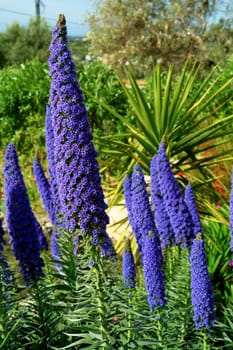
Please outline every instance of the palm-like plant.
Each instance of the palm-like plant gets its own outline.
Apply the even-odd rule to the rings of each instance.
[[[228,151],[221,146],[230,140],[225,137],[233,132],[232,122],[233,115],[217,118],[219,110],[231,99],[224,94],[229,89],[233,79],[220,83],[220,77],[215,74],[216,69],[212,70],[201,83],[198,79],[201,67],[195,64],[190,68],[187,62],[179,76],[175,75],[172,67],[166,72],[162,72],[159,64],[155,67],[149,87],[145,90],[140,88],[131,70],[126,70],[129,86],[125,85],[124,81],[120,80],[123,89],[128,99],[133,117],[132,121],[117,113],[114,109],[100,101],[97,101],[124,124],[127,132],[123,135],[109,135],[98,140],[105,150],[111,140],[111,148],[109,152],[111,160],[125,154],[129,156],[128,166],[119,176],[118,188],[114,182],[114,189],[108,193],[113,198],[112,203],[116,203],[117,195],[122,186],[122,181],[126,173],[131,171],[132,167],[135,163],[140,164],[146,173],[149,173],[150,160],[156,152],[159,145],[162,140],[166,142],[168,155],[172,160],[174,171],[188,171],[191,177],[199,174],[199,182],[203,183],[210,179],[210,173],[206,170],[209,165],[228,159],[230,155],[229,146]],[[121,136],[127,137],[127,142],[120,141]],[[194,169],[198,171],[194,173],[190,171]],[[90,96],[90,92],[84,91]],[[112,151],[115,145],[116,150]]]

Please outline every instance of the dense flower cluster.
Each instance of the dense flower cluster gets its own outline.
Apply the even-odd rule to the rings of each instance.
[[[33,169],[34,175],[39,192],[45,209],[51,221],[53,221],[52,220],[54,216],[54,208],[52,200],[51,189],[49,182],[45,175],[44,171],[42,167],[39,159],[34,159],[33,164]]]
[[[92,234],[92,240],[93,244],[104,244],[106,240],[106,226],[109,221],[108,217],[105,211],[107,207],[104,201],[104,197],[101,182],[97,160],[96,161],[97,154],[94,147],[86,110],[83,100],[82,92],[76,78],[76,73],[67,44],[66,26],[64,16],[60,15],[56,28],[53,32],[49,58],[50,74],[52,79],[50,91],[50,107],[54,136],[54,156],[56,167],[56,173],[59,195],[65,226],[71,233],[80,227],[83,233],[88,233]]]
[[[125,288],[135,288],[136,282],[136,273],[134,260],[134,256],[133,256],[129,240],[127,240],[125,247],[123,251],[122,260],[122,265],[124,284]]]
[[[193,309],[194,317],[194,322],[197,330],[202,327],[206,327],[208,329],[213,327],[214,321],[214,299],[213,292],[209,275],[208,270],[206,258],[204,245],[204,241],[201,235],[202,234],[198,234],[196,239],[194,239],[192,245],[190,258],[191,280],[191,297]]]
[[[24,281],[27,285],[32,281],[36,282],[40,276],[44,276],[42,268],[44,264],[43,261],[40,257],[40,243],[38,235],[38,229],[35,217],[30,206],[29,200],[20,167],[18,163],[18,159],[14,144],[8,144],[5,155],[4,172],[4,188],[6,212],[6,221],[11,244],[12,244],[12,249],[17,260],[19,260],[19,264]]]
[[[231,238],[230,245],[231,250],[233,253],[233,170],[232,172],[231,180],[231,184],[230,201],[230,234]]]
[[[174,234],[171,226],[169,217],[166,210],[163,199],[160,189],[159,180],[158,182],[157,158],[158,157],[154,156],[151,161],[150,171],[151,181],[151,194],[152,202],[154,210],[154,216],[157,227],[159,233],[162,249],[165,249],[167,245],[171,245],[174,244]]]
[[[196,204],[195,199],[195,198],[192,187],[191,185],[187,185],[185,189],[185,201],[192,218],[193,226],[193,231],[195,238],[197,234],[202,232],[202,227],[199,215]]]
[[[167,212],[170,220],[175,237],[176,243],[186,247],[190,247],[191,242],[194,237],[192,219],[186,204],[178,183],[175,178],[170,166],[169,162],[166,156],[166,147],[162,142],[158,150],[157,161],[157,170],[159,183],[161,192],[165,206]]]
[[[129,175],[127,174],[124,179],[123,185],[124,197],[125,201],[125,205],[127,210],[129,222],[132,228],[138,247],[139,253],[142,254],[142,247],[140,241],[140,232],[138,232],[135,224],[133,219],[132,206],[132,202],[131,183],[131,179]]]
[[[138,245],[139,251],[143,256],[143,250],[145,237],[147,236],[150,231],[154,232],[158,237],[158,233],[155,225],[154,220],[149,201],[148,193],[147,193],[145,180],[144,179],[144,175],[140,166],[136,165],[133,169],[132,177],[131,190],[131,210],[132,212],[134,225],[135,225],[138,238],[137,240],[139,244]]]
[[[155,233],[151,232],[145,237],[144,247],[143,262],[144,276],[145,280],[145,284],[147,292],[148,301],[151,311],[159,306],[164,307],[166,302],[165,299],[164,272],[163,274],[163,261],[159,244],[158,239]]]

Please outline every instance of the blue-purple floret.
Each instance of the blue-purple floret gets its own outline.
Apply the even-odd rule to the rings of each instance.
[[[138,244],[138,248],[141,255],[143,255],[143,249],[145,237],[147,236],[150,231],[154,232],[156,236],[158,236],[158,232],[156,228],[153,216],[151,209],[145,181],[143,172],[140,166],[136,165],[133,169],[132,177],[131,182],[131,210],[134,224],[135,228],[136,238]]]
[[[194,239],[191,250],[190,262],[191,276],[191,297],[194,315],[193,319],[197,330],[202,327],[209,329],[213,327],[215,318],[214,311],[214,297],[208,270],[206,258],[204,245],[204,241],[201,235],[202,234],[198,234],[196,239]]]
[[[154,211],[154,216],[157,227],[159,233],[161,244],[162,249],[164,249],[169,245],[173,245],[175,240],[174,235],[168,214],[166,210],[165,206],[161,192],[158,177],[157,162],[157,158],[158,157],[154,156],[151,161],[150,171],[151,183],[151,195],[152,203]]]
[[[135,224],[134,221],[132,210],[132,196],[131,183],[131,179],[129,175],[127,173],[124,179],[123,186],[125,205],[127,210],[129,222],[133,231],[134,235],[135,236],[139,251],[140,254],[142,254],[142,249],[140,241],[140,232],[138,232]]]
[[[135,288],[136,282],[136,272],[134,260],[134,257],[130,246],[128,242],[128,245],[124,248],[122,258],[122,268],[124,283],[124,287],[127,288]]]
[[[186,204],[178,183],[172,171],[170,166],[169,161],[166,155],[166,148],[164,143],[161,143],[159,149],[158,148],[157,162],[158,178],[161,192],[165,206],[167,212],[170,220],[175,237],[176,243],[186,247],[186,248],[190,248],[191,241],[194,237],[192,219]]]
[[[198,233],[202,233],[203,232],[201,223],[194,195],[192,187],[190,184],[186,186],[185,191],[185,201],[192,218],[193,226],[193,231],[195,238]]]
[[[51,222],[52,222],[54,215],[54,208],[52,198],[51,189],[50,184],[45,174],[39,159],[34,159],[33,164],[33,169],[34,175],[39,193],[42,200],[42,202]]]
[[[5,155],[4,172],[4,188],[6,212],[6,221],[7,225],[13,252],[16,258],[19,262],[20,270],[23,276],[23,279],[26,285],[30,284],[32,282],[37,282],[40,276],[44,276],[42,268],[44,264],[42,259],[40,257],[40,244],[34,215],[32,211],[20,167],[19,168],[17,153],[13,144],[8,144]]]
[[[159,307],[164,307],[166,303],[165,296],[164,276],[163,269],[163,261],[158,239],[156,235],[152,231],[145,237],[143,260],[143,266],[145,283],[147,294],[148,302],[150,307],[151,313],[155,308]]]
[[[49,60],[50,74],[52,79],[50,91],[50,104],[54,136],[54,157],[56,165],[56,174],[60,201],[65,225],[69,232],[73,233],[79,226],[84,234],[92,234],[92,240],[93,244],[104,244],[106,236],[106,226],[109,221],[108,215],[106,213],[107,205],[105,204],[98,164],[96,159],[97,153],[94,148],[86,109],[83,100],[82,92],[76,78],[76,72],[67,43],[65,19],[63,15],[60,15],[56,28],[53,32]]]
[[[231,184],[230,201],[230,238],[231,236],[230,244],[230,248],[233,253],[233,169],[232,171],[231,180]]]

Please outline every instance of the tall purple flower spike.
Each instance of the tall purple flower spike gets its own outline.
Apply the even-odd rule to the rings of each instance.
[[[191,298],[193,309],[194,317],[193,317],[196,329],[198,330],[199,328],[204,327],[208,329],[213,327],[215,317],[214,312],[214,299],[213,292],[209,275],[208,270],[206,258],[204,245],[204,241],[200,232],[193,241],[190,258],[191,282]]]
[[[157,227],[159,233],[162,249],[165,249],[167,245],[172,245],[175,243],[175,239],[174,235],[168,214],[166,210],[165,206],[161,192],[158,177],[157,162],[157,158],[158,157],[154,156],[151,161],[150,171],[151,183],[151,195],[152,203],[154,210],[154,216]]]
[[[50,183],[46,177],[43,169],[39,159],[35,158],[33,162],[33,169],[34,175],[39,193],[42,200],[42,202],[46,211],[51,222],[53,221],[54,213],[54,208],[52,199]]]
[[[122,267],[124,283],[125,288],[135,288],[136,282],[136,272],[134,260],[134,257],[131,249],[130,240],[128,239],[125,245],[125,247],[123,251],[122,260]]]
[[[157,161],[157,170],[159,183],[161,192],[167,213],[169,217],[175,237],[176,243],[186,247],[186,248],[190,248],[191,243],[193,238],[194,238],[192,218],[185,202],[184,197],[181,191],[178,183],[175,178],[166,155],[166,148],[164,143],[161,143],[158,150]]]
[[[230,228],[230,238],[231,236],[230,244],[230,248],[233,253],[233,169],[232,171],[231,180],[231,184],[230,201],[230,226],[229,224]]]
[[[131,182],[132,180],[131,187],[131,208],[133,219],[134,224],[136,228],[139,244],[138,249],[139,247],[139,251],[143,256],[143,252],[144,242],[146,237],[151,230],[158,239],[158,245],[159,243],[159,237],[158,232],[156,227],[151,209],[148,195],[145,182],[144,175],[140,166],[136,165],[133,169],[132,177]]]
[[[76,78],[76,72],[67,43],[66,23],[64,15],[60,15],[56,27],[53,32],[50,50],[50,56],[49,60],[50,74],[52,79],[50,93],[50,104],[54,136],[54,157],[56,165],[56,174],[60,201],[65,224],[69,232],[73,232],[80,227],[83,233],[92,235],[92,243],[95,245],[99,244],[104,255],[106,255],[106,245],[111,246],[110,251],[112,251],[113,247],[112,243],[106,232],[106,226],[109,221],[108,215],[106,213],[107,205],[105,204],[98,164],[96,159],[97,153],[94,148],[86,109],[83,100],[82,92]]]
[[[137,230],[134,220],[132,210],[132,198],[131,183],[131,179],[129,175],[127,174],[124,179],[123,186],[124,193],[125,205],[127,210],[129,222],[132,228],[138,247],[138,249],[141,256],[142,254],[142,247],[141,240],[140,231]]]
[[[187,185],[185,189],[185,201],[192,218],[193,224],[194,225],[193,228],[194,236],[196,237],[197,234],[203,232],[201,223],[195,200],[195,198],[192,187],[191,185]]]
[[[151,231],[145,238],[144,247],[143,262],[143,266],[145,283],[147,294],[148,302],[150,307],[151,313],[155,308],[159,307],[164,307],[166,303],[165,296],[164,276],[163,269],[163,261],[160,248],[158,239],[156,236],[156,234]]]
[[[38,234],[37,222],[35,221],[35,217],[32,211],[26,189],[20,167],[18,163],[18,159],[14,144],[8,144],[5,155],[4,172],[4,188],[6,212],[6,221],[7,225],[13,252],[16,258],[19,262],[20,269],[26,286],[32,282],[37,282],[40,276],[44,276],[42,268],[44,264],[43,261],[40,257],[40,240]]]

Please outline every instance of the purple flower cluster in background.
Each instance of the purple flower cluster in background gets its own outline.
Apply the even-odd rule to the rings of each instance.
[[[192,187],[191,185],[187,185],[185,189],[185,201],[192,218],[193,226],[193,231],[195,238],[198,233],[202,233],[202,227],[196,203],[195,198]]]
[[[54,214],[54,208],[52,199],[50,183],[49,182],[45,175],[44,171],[42,167],[39,159],[34,159],[33,164],[33,169],[34,175],[39,192],[45,209],[48,214],[50,221],[53,222]]]
[[[163,261],[160,247],[159,243],[158,238],[155,233],[151,231],[145,238],[144,247],[143,262],[144,276],[145,280],[145,284],[147,292],[148,301],[151,311],[159,306],[164,307],[166,303],[165,298],[164,274],[163,271]]]
[[[159,233],[162,249],[165,249],[169,245],[173,245],[175,240],[174,235],[168,214],[166,210],[165,206],[161,192],[159,183],[158,178],[157,162],[157,158],[158,157],[154,156],[151,161],[150,171],[151,181],[151,196],[154,212],[154,216],[157,227]]]
[[[127,176],[124,181],[124,195],[131,225],[134,232],[138,247],[142,260],[146,290],[147,289],[148,301],[151,311],[159,306],[163,307],[165,304],[165,293],[163,267],[163,259],[158,231],[156,227],[151,209],[143,172],[140,165],[134,166],[131,179]],[[128,255],[125,256],[129,258]]]
[[[148,195],[144,178],[144,175],[140,166],[136,165],[133,169],[132,177],[131,190],[131,210],[133,218],[133,222],[136,229],[136,234],[138,235],[138,239],[136,238],[139,243],[139,251],[143,257],[144,247],[144,242],[146,237],[150,231],[154,232],[157,237],[158,233],[154,221],[153,215],[151,209]]]
[[[123,186],[124,192],[124,196],[126,208],[127,209],[129,222],[132,228],[134,235],[136,239],[137,244],[139,253],[140,253],[140,256],[142,256],[142,250],[141,233],[137,228],[134,221],[134,215],[132,211],[132,196],[131,183],[131,179],[128,173],[124,179]]]
[[[125,247],[123,251],[122,260],[122,266],[124,283],[124,287],[127,288],[135,288],[136,282],[136,272],[135,268],[134,257],[131,248],[130,242],[129,238],[126,242]]]
[[[61,207],[65,226],[72,234],[79,227],[84,234],[88,233],[92,235],[92,243],[95,245],[100,244],[106,251],[106,244],[114,249],[109,236],[107,240],[106,226],[109,221],[108,217],[105,211],[107,207],[104,201],[103,189],[102,190],[98,164],[96,159],[97,155],[92,140],[86,109],[83,100],[82,92],[76,78],[76,73],[67,44],[66,24],[64,16],[60,15],[57,25],[53,32],[50,50],[50,56],[49,60],[50,74],[52,79],[50,91],[50,112],[52,120],[54,143],[54,157],[56,170],[55,170]]]
[[[214,312],[214,299],[213,292],[209,275],[208,270],[206,258],[204,245],[204,241],[201,234],[198,234],[192,245],[190,259],[191,281],[191,297],[193,309],[194,317],[194,322],[197,330],[202,327],[204,327],[208,329],[213,327],[215,317]]]
[[[23,279],[26,285],[30,284],[32,281],[37,282],[38,278],[44,275],[42,268],[44,264],[42,259],[40,257],[40,242],[41,238],[39,238],[38,233],[39,231],[38,224],[32,211],[20,167],[18,161],[17,153],[13,144],[8,144],[5,155],[4,172],[4,188],[6,212],[6,221],[13,252],[16,258],[19,262],[20,270],[23,276]]]
[[[194,238],[192,218],[185,202],[184,197],[175,178],[170,166],[168,159],[166,155],[166,148],[164,143],[161,143],[158,150],[157,161],[157,175],[159,183],[161,193],[167,213],[169,217],[172,228],[175,236],[176,244],[189,248],[192,240]]]

